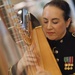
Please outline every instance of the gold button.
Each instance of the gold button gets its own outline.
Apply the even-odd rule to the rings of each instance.
[[[58,57],[57,59],[56,59],[58,63],[59,61]]]
[[[65,67],[64,70],[67,70],[67,67]]]
[[[73,66],[73,64],[70,65]]]
[[[74,67],[70,67],[71,71],[73,68]]]
[[[69,66],[71,66],[70,62],[68,65]]]
[[[58,54],[58,50],[55,50],[55,53]]]
[[[68,66],[67,62],[66,64],[65,62],[64,66]]]
[[[60,43],[63,43],[63,40],[60,40]]]

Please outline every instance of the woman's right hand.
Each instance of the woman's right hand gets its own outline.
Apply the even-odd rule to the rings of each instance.
[[[25,69],[25,67],[29,66],[33,66],[36,65],[37,60],[35,55],[33,51],[34,51],[34,46],[32,44],[29,49],[28,47],[23,56],[18,63],[17,66],[18,71],[21,72]]]

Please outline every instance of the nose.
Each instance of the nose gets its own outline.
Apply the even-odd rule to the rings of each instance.
[[[49,22],[47,26],[47,29],[52,29],[53,28],[51,22]]]

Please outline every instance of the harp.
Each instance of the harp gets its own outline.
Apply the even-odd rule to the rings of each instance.
[[[26,18],[27,22],[26,20],[27,24],[27,29],[24,30],[20,27],[22,26],[18,23],[18,19],[16,18],[14,18],[15,17],[17,16],[15,16],[14,15],[16,13],[12,12],[8,12],[8,9],[13,10],[12,7],[12,5],[8,6],[10,5],[5,5],[7,6],[2,8],[6,11],[7,11],[7,14],[4,15],[2,12],[4,11],[0,10],[0,11],[2,15],[1,14],[2,17],[6,15],[8,15],[4,18],[2,18],[4,22],[7,27],[9,26],[9,24],[5,22],[7,18],[7,16],[10,20],[8,22],[11,20],[10,25],[11,25],[10,30],[11,28],[14,33],[18,32],[18,36],[19,34],[21,38],[24,43],[24,45],[28,46],[28,47],[33,43],[35,43],[36,47],[35,48],[36,52],[35,50],[34,52],[36,56],[36,57],[38,60],[38,61],[37,64],[43,68],[51,74],[54,75],[62,75],[60,70],[55,59],[50,47],[48,43],[44,34],[41,26],[38,26],[41,24],[39,22],[32,14],[28,13],[25,18]],[[25,67],[27,75],[35,75],[36,73],[36,66],[28,66],[26,69]],[[17,43],[21,49],[25,49],[21,47],[23,46],[19,44],[20,43]],[[37,57],[38,54],[40,58],[38,59],[38,55]],[[16,41],[17,41],[16,37],[15,40]],[[14,17],[12,18],[12,16],[14,16]],[[14,35],[15,37],[17,36],[15,35]],[[16,32],[15,30],[16,28]]]
[[[33,51],[37,54],[35,54],[37,59],[38,59],[37,55],[39,55],[40,58],[39,59],[37,62],[37,64],[43,68],[47,71],[52,75],[62,75],[57,63],[55,59],[51,49],[44,34],[42,28],[42,27],[39,22],[35,17],[34,15],[30,14],[27,15],[31,15],[26,17],[28,21],[26,22],[29,23],[29,29],[31,29],[30,33],[31,33],[30,37],[31,35],[31,42],[30,43],[32,43],[32,42],[35,43],[35,47],[36,45],[35,50],[37,51]],[[32,72],[32,75],[35,75],[36,69],[36,67],[34,67],[30,66],[30,68],[29,66],[30,70],[27,70],[27,75],[31,75]]]

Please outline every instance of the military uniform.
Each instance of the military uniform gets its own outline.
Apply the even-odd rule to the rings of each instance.
[[[49,43],[51,47],[54,54],[55,58],[56,59],[61,71],[63,75],[75,75],[75,34],[73,33],[67,32],[66,34],[62,39],[55,41],[48,40]]]

